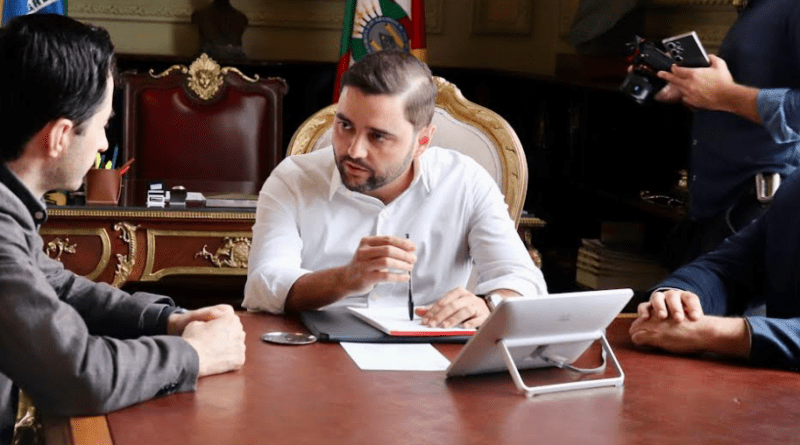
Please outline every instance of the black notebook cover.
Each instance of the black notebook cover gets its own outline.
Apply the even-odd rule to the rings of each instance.
[[[455,343],[465,343],[472,336],[446,336],[442,337],[420,336],[391,336],[371,326],[357,317],[345,308],[301,312],[301,319],[304,324],[320,341],[329,342],[358,342],[381,343],[430,343],[434,342]]]

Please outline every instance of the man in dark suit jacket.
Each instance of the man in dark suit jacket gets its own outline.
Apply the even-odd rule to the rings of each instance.
[[[634,343],[678,353],[711,353],[745,359],[753,365],[796,369],[800,367],[800,174],[794,173],[782,184],[771,207],[765,215],[728,239],[716,250],[679,269],[658,286],[648,302],[640,304],[637,319],[632,325],[630,331]],[[741,316],[746,308],[765,303],[766,316]]]
[[[109,147],[104,128],[111,116],[114,66],[113,48],[107,31],[58,15],[35,14],[14,19],[0,31],[0,135],[0,261],[0,444],[11,444],[20,389],[43,411],[61,416],[88,415],[107,412],[160,395],[193,390],[199,377],[240,368],[244,361],[244,334],[241,323],[230,306],[221,305],[187,312],[176,308],[169,298],[145,293],[129,294],[105,284],[94,283],[68,271],[43,253],[43,242],[37,231],[48,215],[42,196],[49,190],[76,190],[97,156]]]

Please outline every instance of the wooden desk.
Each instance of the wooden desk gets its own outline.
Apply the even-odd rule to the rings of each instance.
[[[92,280],[105,282],[121,288],[126,282],[157,281],[164,277],[174,275],[201,275],[205,276],[236,275],[245,276],[255,216],[254,209],[174,209],[65,207],[48,209],[48,220],[40,231],[49,255],[63,263],[67,269]],[[541,258],[531,242],[532,230],[544,227],[546,222],[532,216],[522,217],[518,231],[538,266],[541,267]]]
[[[118,287],[129,281],[156,281],[169,275],[246,275],[247,261],[255,218],[254,211],[199,209],[166,210],[141,208],[105,208],[78,207],[74,208],[50,208],[48,220],[40,231],[49,255],[60,260],[69,269],[92,280],[106,282]]]
[[[634,348],[626,332],[633,318],[617,318],[609,331],[609,339],[626,374],[625,387],[577,391],[529,398],[519,394],[507,373],[446,380],[443,372],[361,372],[338,344],[319,343],[296,347],[265,344],[259,338],[266,331],[304,329],[297,322],[270,315],[241,314],[247,333],[247,362],[241,371],[201,379],[196,392],[173,395],[147,402],[104,416],[72,419],[67,423],[50,427],[51,438],[74,439],[71,443],[131,445],[150,444],[521,444],[659,444],[714,443],[737,444],[800,443],[798,432],[800,374],[784,371],[756,369],[730,363],[644,352]],[[462,346],[438,344],[437,348],[452,360]],[[527,380],[550,370],[524,371]]]

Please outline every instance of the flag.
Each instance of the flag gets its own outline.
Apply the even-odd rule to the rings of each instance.
[[[426,43],[424,9],[424,0],[347,0],[340,49],[340,55],[334,89],[334,102],[338,101],[341,76],[352,63],[359,60],[368,53],[392,48],[408,51],[422,61],[426,61]]]
[[[35,13],[51,13],[63,15],[67,15],[67,0],[4,0],[2,25],[6,24],[13,18],[17,16]]]

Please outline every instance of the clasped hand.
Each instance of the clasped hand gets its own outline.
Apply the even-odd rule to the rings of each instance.
[[[245,333],[240,320],[230,305],[216,305],[195,310],[180,314],[172,313],[168,320],[168,334],[182,336],[197,352],[199,360],[199,377],[226,372],[239,369],[243,366],[245,359]]]
[[[638,317],[632,324],[629,332],[634,343],[638,345],[658,348],[677,353],[701,352],[702,331],[704,326],[704,315],[699,298],[695,293],[679,290],[666,290],[653,293],[649,302],[641,303],[638,307]]]

